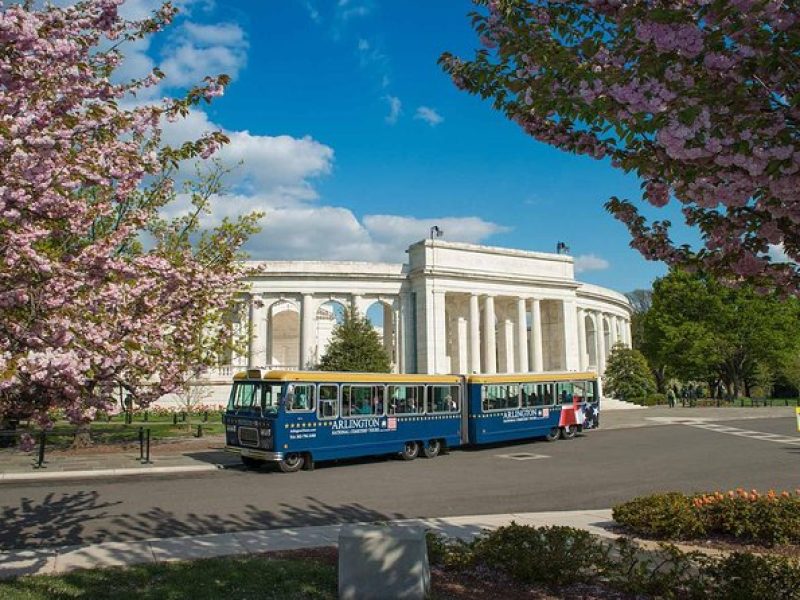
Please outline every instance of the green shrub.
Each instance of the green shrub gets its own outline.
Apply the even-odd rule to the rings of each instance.
[[[657,393],[648,395],[645,399],[645,406],[666,405],[667,403],[667,399],[665,394]]]
[[[474,562],[473,543],[469,543],[458,540],[451,540],[441,535],[434,532],[428,531],[426,534],[426,542],[429,561],[433,564],[441,565],[448,568],[461,569],[471,566]]]
[[[502,527],[476,540],[473,547],[475,560],[500,570],[516,580],[527,583],[539,583],[554,586],[590,580],[607,559],[607,549],[596,537],[583,530],[563,526],[543,527],[539,528],[512,523],[508,526]]]
[[[706,597],[733,600],[769,599],[774,600],[800,600],[800,563],[784,557],[774,556],[764,556],[748,553],[735,553],[726,557],[707,562],[701,569],[700,576],[705,579],[705,584],[709,593]]]
[[[683,494],[674,492],[639,497],[614,507],[612,513],[613,519],[619,523],[628,527],[638,534],[667,539],[683,539],[696,537],[705,534],[705,526],[698,516],[698,512],[690,499]]]
[[[645,406],[645,397],[637,396],[633,397],[631,397],[626,399],[626,401],[635,404],[639,406]]]

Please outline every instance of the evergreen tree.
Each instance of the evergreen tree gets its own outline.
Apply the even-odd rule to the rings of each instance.
[[[604,389],[606,394],[624,400],[644,397],[655,392],[656,388],[656,383],[646,360],[640,351],[629,348],[622,343],[615,344],[609,357],[604,378]]]
[[[328,371],[371,372],[390,372],[390,359],[383,345],[380,337],[366,317],[358,313],[356,309],[346,308],[343,321],[334,328],[331,340],[323,357],[318,365],[318,369]]]

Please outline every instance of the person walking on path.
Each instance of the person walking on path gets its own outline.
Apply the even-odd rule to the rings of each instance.
[[[676,400],[676,396],[674,391],[670,388],[667,393],[667,399],[669,408],[674,408],[675,406]]]

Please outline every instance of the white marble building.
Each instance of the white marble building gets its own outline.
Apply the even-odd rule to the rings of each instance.
[[[237,328],[249,341],[247,353],[232,356],[219,375],[224,376],[241,367],[280,368],[311,368],[323,354],[335,324],[336,304],[354,306],[365,315],[376,302],[382,309],[381,331],[395,371],[407,373],[538,372],[552,370],[595,370],[602,374],[611,347],[618,340],[630,345],[631,306],[623,294],[575,280],[572,256],[432,240],[424,240],[409,246],[407,263],[295,261],[267,261],[251,263],[258,274],[247,279],[248,292],[242,294]]]

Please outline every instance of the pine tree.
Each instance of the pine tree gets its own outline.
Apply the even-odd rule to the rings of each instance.
[[[656,384],[645,357],[637,350],[628,347],[620,343],[615,344],[609,357],[604,377],[604,389],[606,394],[624,400],[644,397],[655,392]]]
[[[323,357],[318,365],[318,369],[328,371],[371,372],[390,372],[390,359],[383,345],[380,337],[366,317],[358,313],[356,309],[346,308],[343,321],[334,328],[331,340]]]

